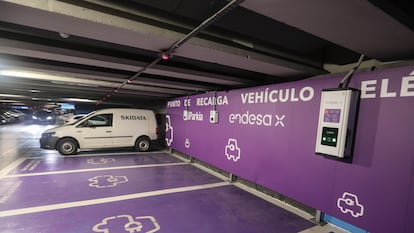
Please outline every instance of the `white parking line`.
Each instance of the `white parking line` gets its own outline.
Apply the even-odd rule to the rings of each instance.
[[[10,149],[6,151],[5,151],[0,154],[1,157],[6,157],[9,153],[17,151],[17,147],[15,147]],[[19,144],[18,148],[25,148],[22,146],[25,146],[28,142],[29,141],[24,141],[24,142]]]
[[[21,157],[16,160],[0,171],[0,179],[2,179],[4,177],[11,171],[17,167],[24,161],[27,159],[25,158]]]
[[[125,169],[142,168],[155,167],[170,166],[185,165],[189,163],[180,162],[179,163],[175,163],[155,164],[142,165],[126,166],[111,167],[97,168],[85,169],[67,170],[57,171],[43,172],[35,173],[17,174],[9,175],[3,177],[12,178],[19,177],[36,176],[45,175],[62,174],[73,173],[88,172],[95,171],[112,170]]]
[[[86,154],[68,155],[63,156],[65,155],[56,154],[56,157],[60,158],[64,158],[83,157],[87,157],[92,156],[90,157],[97,156],[107,156],[126,155],[136,155],[155,154],[168,154],[167,152],[163,150],[164,151],[159,151],[141,152],[136,152],[132,151],[128,152],[119,152],[101,153]],[[44,159],[48,157],[42,156],[32,156],[28,159]]]
[[[191,191],[213,188],[227,186],[232,184],[226,182],[215,183],[209,184],[192,186],[176,188],[166,189],[162,190],[138,193],[118,196],[105,198],[94,199],[82,201],[70,202],[58,204],[41,206],[25,208],[18,209],[5,211],[0,211],[0,217],[6,217],[27,214],[36,213],[54,210],[94,205],[127,200],[162,195],[176,193]]]

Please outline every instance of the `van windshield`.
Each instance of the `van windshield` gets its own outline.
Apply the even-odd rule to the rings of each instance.
[[[69,125],[73,125],[80,121],[81,120],[85,118],[85,116],[80,116],[74,119],[76,120],[72,123],[68,124]]]
[[[87,118],[95,113],[97,111],[94,111],[78,119],[74,122],[68,125],[74,125],[86,118]]]

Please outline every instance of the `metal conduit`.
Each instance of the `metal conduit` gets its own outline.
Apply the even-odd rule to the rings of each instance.
[[[132,76],[119,85],[113,92],[109,93],[96,103],[96,106],[100,104],[108,98],[110,98],[112,94],[118,93],[118,91],[126,85],[130,83],[137,78],[148,69],[155,65],[162,60],[162,56],[166,56],[171,57],[175,51],[193,37],[194,37],[201,31],[210,25],[215,22],[220,18],[228,13],[232,10],[240,5],[244,0],[232,0],[226,5],[214,14],[202,22],[199,26],[194,29],[189,33],[178,41],[176,42],[167,49],[163,50],[157,58],[153,61],[139,70]]]

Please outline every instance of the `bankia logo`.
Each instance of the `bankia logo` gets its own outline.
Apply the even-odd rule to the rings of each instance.
[[[204,116],[203,113],[199,112],[193,112],[188,110],[184,110],[183,113],[183,120],[186,121],[203,121]]]

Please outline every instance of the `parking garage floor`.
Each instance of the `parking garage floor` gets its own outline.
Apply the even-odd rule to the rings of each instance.
[[[134,232],[177,232],[218,233],[222,232],[255,233],[288,233],[335,232],[316,225],[310,221],[266,201],[239,188],[235,185],[202,170],[178,158],[163,151],[156,151],[148,153],[137,153],[131,150],[83,152],[75,156],[61,156],[55,151],[38,149],[38,139],[42,131],[51,126],[18,124],[0,126],[0,232],[4,233],[101,232],[107,233]]]

